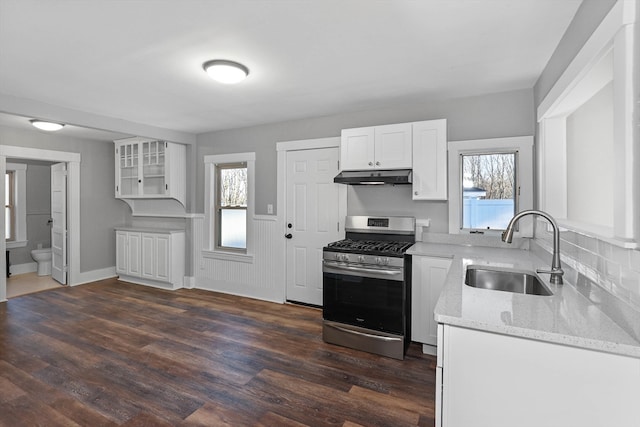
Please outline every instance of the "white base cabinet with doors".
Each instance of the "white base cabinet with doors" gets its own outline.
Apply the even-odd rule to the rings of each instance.
[[[436,374],[436,427],[537,427],[541,426],[620,427],[636,427],[640,425],[640,359],[631,357],[448,325],[438,324],[438,348]]]
[[[434,318],[434,310],[440,294],[444,286],[447,274],[453,259],[447,258],[412,255],[411,288],[411,340],[423,344],[423,353],[435,355],[437,342],[437,324]]]
[[[186,147],[180,144],[137,137],[115,140],[115,197],[121,199],[175,199],[184,206],[186,194]]]
[[[185,231],[179,230],[140,229],[121,228],[116,230],[116,272],[121,280],[141,284],[168,289],[177,289],[183,287],[185,270]]]

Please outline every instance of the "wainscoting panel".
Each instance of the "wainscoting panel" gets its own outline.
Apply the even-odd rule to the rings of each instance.
[[[194,254],[195,265],[194,266],[195,288],[226,293],[282,303],[285,299],[285,272],[283,271],[284,241],[282,234],[278,228],[278,223],[275,216],[256,216],[252,227],[254,247],[253,261],[217,259],[204,256],[201,249],[205,247],[204,224],[204,218],[194,218],[192,222],[193,243],[196,250]]]

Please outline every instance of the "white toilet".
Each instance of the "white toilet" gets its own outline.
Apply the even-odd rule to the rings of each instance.
[[[42,249],[35,249],[31,251],[32,258],[37,262],[37,275],[42,276],[51,275],[52,261],[52,255],[51,248],[44,248]]]

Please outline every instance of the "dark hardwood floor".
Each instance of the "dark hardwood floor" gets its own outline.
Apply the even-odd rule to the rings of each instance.
[[[0,305],[0,425],[7,426],[318,426],[432,426],[434,421],[435,358],[422,354],[417,344],[412,344],[404,362],[323,343],[321,336],[321,311],[312,308],[276,304],[199,290],[165,291],[122,282],[112,279],[71,288],[64,288],[18,297]]]

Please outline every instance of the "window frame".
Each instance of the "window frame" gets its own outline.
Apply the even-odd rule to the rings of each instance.
[[[533,208],[533,136],[522,136],[518,137],[512,137],[474,140],[450,141],[448,145],[449,154],[448,159],[449,165],[448,169],[449,181],[448,191],[449,209],[449,234],[479,234],[487,236],[500,236],[502,231],[497,229],[479,229],[463,228],[462,217],[463,191],[462,172],[463,174],[462,156],[471,155],[503,154],[508,153],[517,153],[515,160],[516,187],[515,208],[516,213],[525,210]],[[524,217],[519,223],[519,229],[513,234],[517,237],[533,237],[533,221]]]
[[[205,186],[204,190],[205,210],[205,244],[202,253],[205,258],[211,258],[252,263],[254,258],[254,240],[253,233],[255,208],[254,204],[255,186],[255,152],[238,153],[204,156],[205,171]],[[221,247],[217,244],[219,232],[216,225],[219,215],[217,209],[217,197],[219,177],[217,177],[217,165],[246,164],[247,172],[246,249]]]
[[[214,198],[215,210],[214,221],[215,250],[242,253],[246,253],[247,249],[247,243],[245,239],[245,248],[238,248],[227,246],[223,246],[221,242],[222,234],[222,209],[237,210],[245,210],[245,218],[246,218],[248,206],[229,206],[223,207],[221,202],[222,186],[221,174],[223,169],[247,169],[247,191],[248,189],[248,167],[246,162],[240,162],[236,163],[215,163],[215,179],[216,183],[215,187]],[[245,223],[245,234],[247,230]]]
[[[6,173],[11,173],[13,177],[12,189],[13,193],[13,239],[5,239],[7,249],[23,247],[27,246],[26,202],[26,174],[27,164],[10,163],[6,162]]]
[[[5,238],[7,242],[12,242],[16,240],[15,219],[15,171],[11,170],[7,170],[5,173],[5,186],[8,190],[8,193],[4,195],[8,202],[5,199],[5,211],[6,213],[8,208],[8,214],[5,213],[5,222],[9,224],[8,233],[5,230]]]

